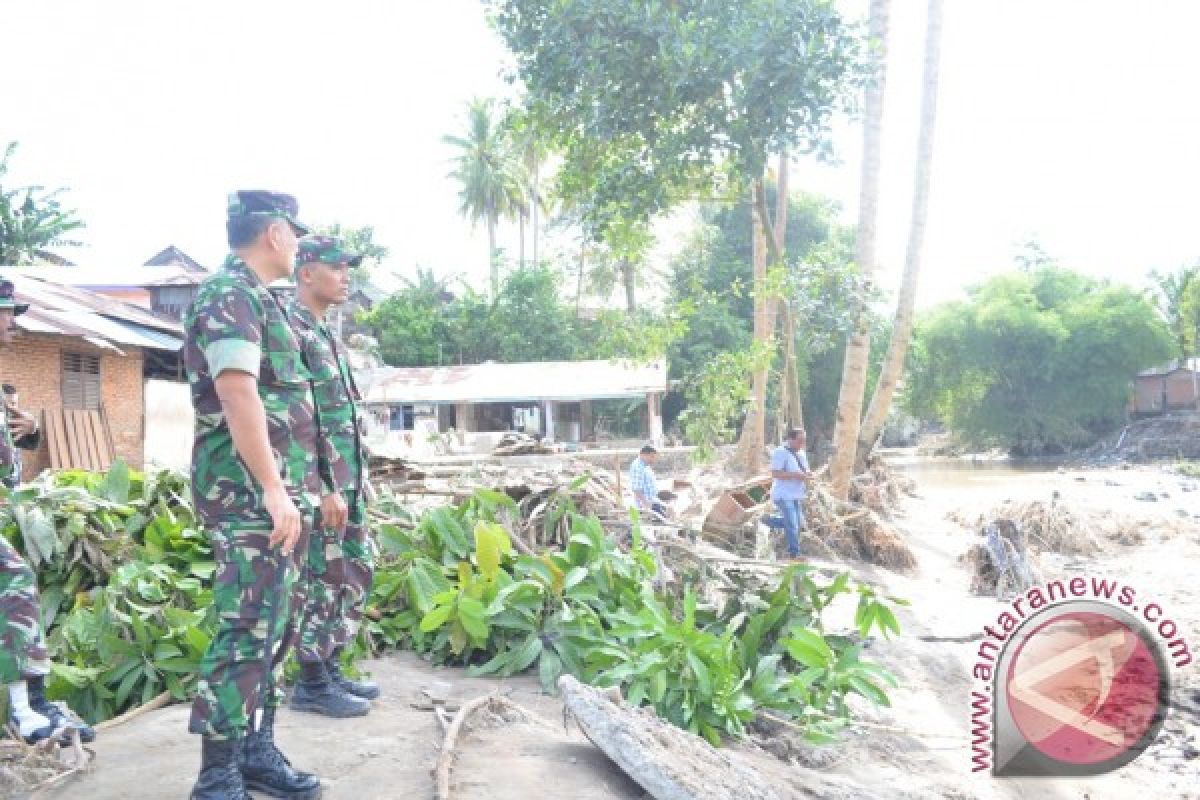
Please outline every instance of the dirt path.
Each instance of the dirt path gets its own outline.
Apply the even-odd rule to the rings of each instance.
[[[869,652],[901,678],[890,709],[863,709],[870,726],[849,733],[837,748],[792,750],[797,763],[788,764],[751,746],[735,745],[736,756],[765,774],[786,797],[837,800],[913,800],[929,798],[1020,800],[1121,800],[1128,798],[1200,798],[1195,771],[1200,761],[1146,754],[1121,771],[1096,780],[999,780],[971,773],[968,716],[969,676],[977,642],[925,641],[919,637],[961,638],[979,632],[999,611],[997,600],[969,596],[967,572],[956,561],[974,535],[946,518],[956,508],[979,513],[1006,499],[1047,499],[1057,489],[1063,501],[1120,511],[1148,512],[1132,495],[1149,489],[1175,493],[1158,511],[1166,515],[1200,494],[1179,495],[1174,480],[1152,471],[989,477],[953,486],[924,485],[919,499],[908,500],[896,519],[920,557],[920,573],[902,577],[879,569],[859,570],[913,603],[900,617],[906,634],[899,642],[874,642]],[[433,667],[408,652],[373,661],[367,666],[386,692],[363,720],[336,721],[288,712],[281,714],[279,738],[295,765],[320,773],[327,785],[326,798],[362,800],[433,797],[431,771],[442,734],[432,714],[411,708],[424,688],[436,687],[452,699],[466,699],[499,688],[536,717],[532,722],[477,728],[459,743],[460,756],[453,775],[458,800],[524,800],[543,797],[585,800],[637,800],[645,794],[572,727],[564,728],[561,701],[541,693],[534,677],[522,676],[504,681],[467,678],[463,670]],[[102,734],[96,745],[98,768],[48,797],[141,800],[186,797],[198,764],[198,741],[186,733],[186,706],[161,710]],[[1200,535],[1155,539],[1090,560],[1044,560],[1046,578],[1080,570],[1123,578],[1159,596],[1196,648],[1200,631],[1195,583],[1200,543]],[[1187,686],[1200,687],[1194,665],[1177,680]]]

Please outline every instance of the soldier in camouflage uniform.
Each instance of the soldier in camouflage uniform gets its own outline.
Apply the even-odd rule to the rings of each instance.
[[[288,306],[289,317],[302,340],[312,377],[321,428],[321,454],[330,462],[334,486],[324,488],[343,492],[349,516],[343,529],[323,523],[310,542],[310,565],[313,571],[306,623],[296,652],[302,668],[301,680],[290,700],[291,708],[333,716],[363,715],[370,709],[367,700],[378,697],[379,689],[373,682],[352,680],[341,672],[340,651],[354,638],[360,625],[372,577],[372,562],[366,522],[367,461],[356,403],[361,400],[350,365],[325,320],[329,307],[346,301],[349,286],[348,269],[361,265],[362,257],[345,249],[341,242],[330,237],[316,236],[301,239],[296,268],[297,293]]]
[[[297,205],[293,197],[272,192],[242,191],[229,196],[227,230],[231,251],[221,270],[203,283],[185,318],[184,358],[196,417],[191,475],[194,504],[211,539],[217,567],[213,589],[218,628],[202,663],[189,729],[204,736],[201,772],[192,792],[193,800],[243,800],[248,787],[280,798],[316,798],[322,790],[317,776],[295,771],[274,744],[273,728],[282,664],[297,631],[292,594],[306,567],[306,536],[321,488],[317,460],[318,423],[307,369],[283,308],[266,285],[291,273],[299,237],[308,231],[296,221]]]
[[[6,687],[9,699],[10,723],[28,743],[33,743],[76,728],[85,742],[96,738],[92,729],[67,716],[59,707],[45,699],[44,681],[50,667],[43,629],[35,574],[7,539],[0,535],[0,683]],[[19,439],[35,433],[36,429],[31,417],[10,417],[7,405],[0,403],[0,482],[11,488],[10,480],[15,474],[17,454],[13,434]],[[14,316],[26,312],[28,305],[15,302],[13,283],[0,279],[0,343],[11,344]]]

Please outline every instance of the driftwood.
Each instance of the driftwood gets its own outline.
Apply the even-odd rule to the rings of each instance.
[[[582,684],[572,676],[564,675],[557,682],[566,707],[587,737],[655,800],[781,800],[781,795],[759,774],[697,736],[677,728],[648,711],[623,704],[617,694]]]
[[[496,698],[492,695],[484,695],[468,702],[458,710],[446,731],[435,769],[436,796],[438,800],[450,800],[450,768],[458,735],[465,721],[470,714],[483,707]]]
[[[146,703],[136,707],[118,716],[96,725],[95,730],[106,730],[121,725],[150,711],[165,707],[172,701],[170,690],[163,692]]]

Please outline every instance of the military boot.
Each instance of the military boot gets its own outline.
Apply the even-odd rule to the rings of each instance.
[[[6,686],[9,699],[9,723],[19,734],[27,744],[34,744],[62,733],[62,729],[53,719],[33,708],[31,703],[28,681],[18,681]]]
[[[64,731],[73,729],[78,731],[81,742],[90,743],[94,741],[96,737],[95,730],[82,721],[67,713],[57,704],[51,702],[46,698],[44,688],[44,677],[38,676],[27,680],[28,690],[28,700],[30,708],[48,718],[55,727]]]
[[[202,747],[202,761],[200,773],[190,795],[190,800],[253,800],[247,792],[238,768],[237,757],[238,742],[234,740],[221,740],[204,737]]]
[[[246,788],[274,797],[290,800],[312,800],[321,796],[321,783],[319,778],[313,774],[296,771],[274,743],[273,732],[275,708],[266,708],[263,713],[262,721],[258,729],[247,734],[237,754],[237,763]]]
[[[301,677],[291,696],[288,706],[294,710],[315,713],[335,718],[345,718],[363,716],[369,712],[370,706],[369,702],[348,692],[332,680],[323,662],[301,662]]]
[[[332,682],[346,692],[354,696],[368,700],[377,699],[380,695],[380,688],[375,682],[363,680],[354,680],[344,675],[342,671],[340,659],[341,649],[334,651],[333,657],[326,664],[327,672]]]

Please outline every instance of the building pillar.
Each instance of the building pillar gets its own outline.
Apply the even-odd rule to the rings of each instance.
[[[468,403],[455,403],[455,409],[456,429],[461,432],[471,432],[475,430],[473,409],[472,405]]]
[[[590,441],[595,439],[595,433],[593,427],[593,414],[592,401],[588,399],[583,399],[580,403],[580,437],[581,441]]]
[[[647,426],[649,438],[652,443],[657,444],[661,443],[663,436],[663,422],[661,413],[660,400],[659,395],[652,393],[646,395],[646,406]]]
[[[556,404],[555,401],[547,400],[543,402],[543,433],[545,438],[550,441],[555,441],[555,434],[554,409]]]

